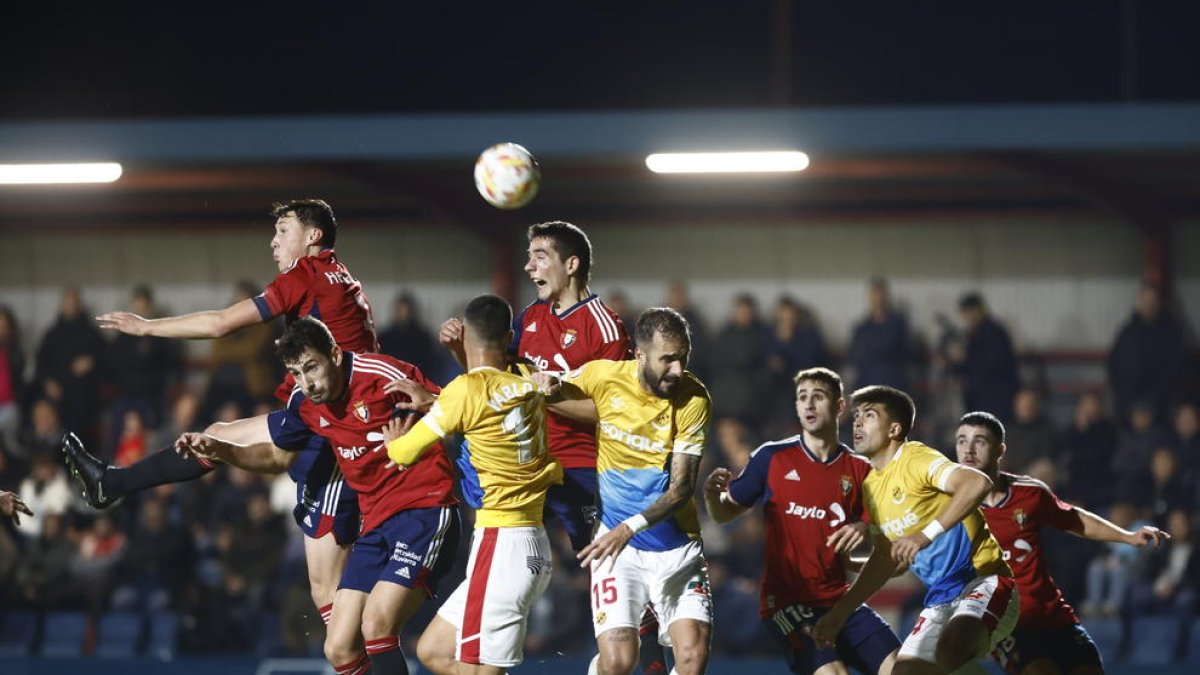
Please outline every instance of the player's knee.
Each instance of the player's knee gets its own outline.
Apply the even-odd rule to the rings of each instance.
[[[419,639],[416,648],[416,655],[418,659],[427,669],[436,674],[451,673],[455,672],[455,662],[453,649],[447,649],[427,633]]]
[[[324,654],[329,663],[337,665],[346,664],[351,662],[358,658],[361,654],[360,650],[351,642],[340,640],[335,636],[327,635],[324,645]]]
[[[674,670],[681,675],[698,675],[705,672],[709,653],[707,644],[703,643],[684,646],[678,646],[673,649],[675,660]]]
[[[601,642],[598,667],[600,675],[627,675],[633,671],[638,662],[637,635],[635,629],[618,629],[621,633]]]
[[[388,637],[394,634],[394,626],[391,618],[378,611],[372,611],[370,607],[364,612],[361,624],[362,636],[369,641]]]

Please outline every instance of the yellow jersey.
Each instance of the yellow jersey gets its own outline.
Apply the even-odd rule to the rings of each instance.
[[[701,455],[705,445],[711,416],[711,399],[705,386],[691,372],[686,372],[671,398],[665,399],[643,390],[639,381],[636,361],[597,360],[567,374],[563,379],[576,386],[595,403],[599,417],[597,432],[598,505],[601,522],[610,529],[629,517],[641,512],[664,494],[669,484],[671,454]],[[695,499],[672,515],[634,536],[629,545],[639,550],[656,551],[671,550],[699,537],[700,532]]]
[[[476,510],[476,527],[509,527],[542,525],[546,492],[551,485],[563,482],[563,471],[557,460],[546,452],[544,397],[524,375],[481,366],[458,376],[442,390],[435,404],[410,433],[388,445],[389,456],[403,455],[409,436],[415,436],[411,443],[462,433],[467,439],[456,462],[461,474],[460,483],[464,500]],[[423,433],[413,433],[423,426]]]
[[[918,442],[910,441],[901,446],[889,464],[881,470],[870,471],[864,482],[865,505],[870,515],[872,531],[892,541],[920,531],[940,514],[953,497],[944,491],[949,474],[961,466],[932,448]],[[982,511],[977,508],[918,553],[910,569],[927,587],[925,606],[940,605],[955,599],[974,578],[995,574],[1011,577],[1011,571],[1002,556],[1002,550],[988,528]]]

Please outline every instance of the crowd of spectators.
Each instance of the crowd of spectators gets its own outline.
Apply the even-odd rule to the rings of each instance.
[[[99,333],[78,289],[63,292],[58,319],[31,349],[22,340],[19,317],[0,305],[0,490],[18,493],[36,515],[0,525],[0,607],[13,609],[166,612],[178,617],[178,647],[185,652],[253,650],[265,616],[281,629],[273,648],[289,653],[320,653],[321,620],[309,600],[300,533],[289,521],[295,493],[286,477],[263,477],[226,467],[191,483],[162,486],[101,513],[86,508],[64,470],[58,452],[64,430],[73,430],[110,462],[124,466],[169,445],[179,433],[270,409],[280,370],[270,348],[279,327],[265,324],[217,340],[203,366],[187,362],[178,341]],[[738,471],[759,443],[798,433],[790,376],[800,369],[821,365],[839,369],[851,389],[869,383],[890,384],[914,393],[921,414],[914,436],[950,453],[948,434],[959,414],[969,409],[988,409],[1006,422],[1008,434],[1007,470],[1040,477],[1064,497],[1128,527],[1149,521],[1171,532],[1172,544],[1154,552],[1053,537],[1049,552],[1064,591],[1086,617],[1165,613],[1190,622],[1200,584],[1200,556],[1192,553],[1200,476],[1200,409],[1186,386],[1192,355],[1184,322],[1170,311],[1155,288],[1145,287],[1107,355],[1105,376],[1065,394],[1040,372],[1029,375],[1007,327],[990,314],[984,296],[966,292],[957,304],[958,322],[943,317],[921,338],[892,298],[885,279],[868,283],[865,310],[845,345],[829,345],[817,315],[796,296],[780,297],[766,313],[752,294],[736,295],[724,321],[711,323],[691,300],[683,282],[670,283],[663,302],[680,310],[693,325],[695,350],[691,367],[713,391],[715,420],[701,478],[718,465]],[[757,580],[761,566],[763,522],[753,515],[723,527],[704,521],[705,546],[717,603],[716,650],[774,652],[759,624]],[[530,654],[586,652],[593,644],[586,600],[588,581],[562,538],[556,538],[556,571],[551,588],[533,610],[528,647]],[[401,293],[379,330],[383,351],[415,363],[443,384],[457,368],[438,345],[413,296]],[[157,315],[152,289],[140,286],[131,297],[130,310],[146,316]],[[1056,415],[1045,403],[1049,397],[1071,397],[1071,415]],[[614,307],[630,324],[635,317],[622,294],[614,293]],[[251,284],[237,285],[239,299],[258,292]]]

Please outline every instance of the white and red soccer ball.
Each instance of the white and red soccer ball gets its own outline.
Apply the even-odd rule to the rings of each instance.
[[[536,160],[530,152],[522,146],[514,143],[501,143],[489,147],[481,153],[475,163],[474,176],[476,187],[481,196],[489,203],[498,208],[507,210],[519,208],[529,203],[537,194],[540,180],[540,171]]]

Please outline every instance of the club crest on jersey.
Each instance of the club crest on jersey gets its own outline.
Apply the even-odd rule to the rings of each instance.
[[[370,412],[364,401],[360,400],[353,403],[352,407],[354,415],[364,423],[368,422],[370,419]]]
[[[577,331],[574,329],[567,329],[562,335],[561,340],[561,344],[564,349],[576,342],[577,338]]]
[[[1015,509],[1013,515],[1013,520],[1017,523],[1018,527],[1024,527],[1024,526],[1028,520],[1027,514],[1021,509]]]
[[[840,488],[842,492],[843,496],[848,496],[851,492],[853,485],[850,477],[846,475],[842,475],[839,482]]]
[[[896,504],[901,504],[905,500],[905,496],[901,488],[898,486],[893,489],[891,497],[892,501]]]

